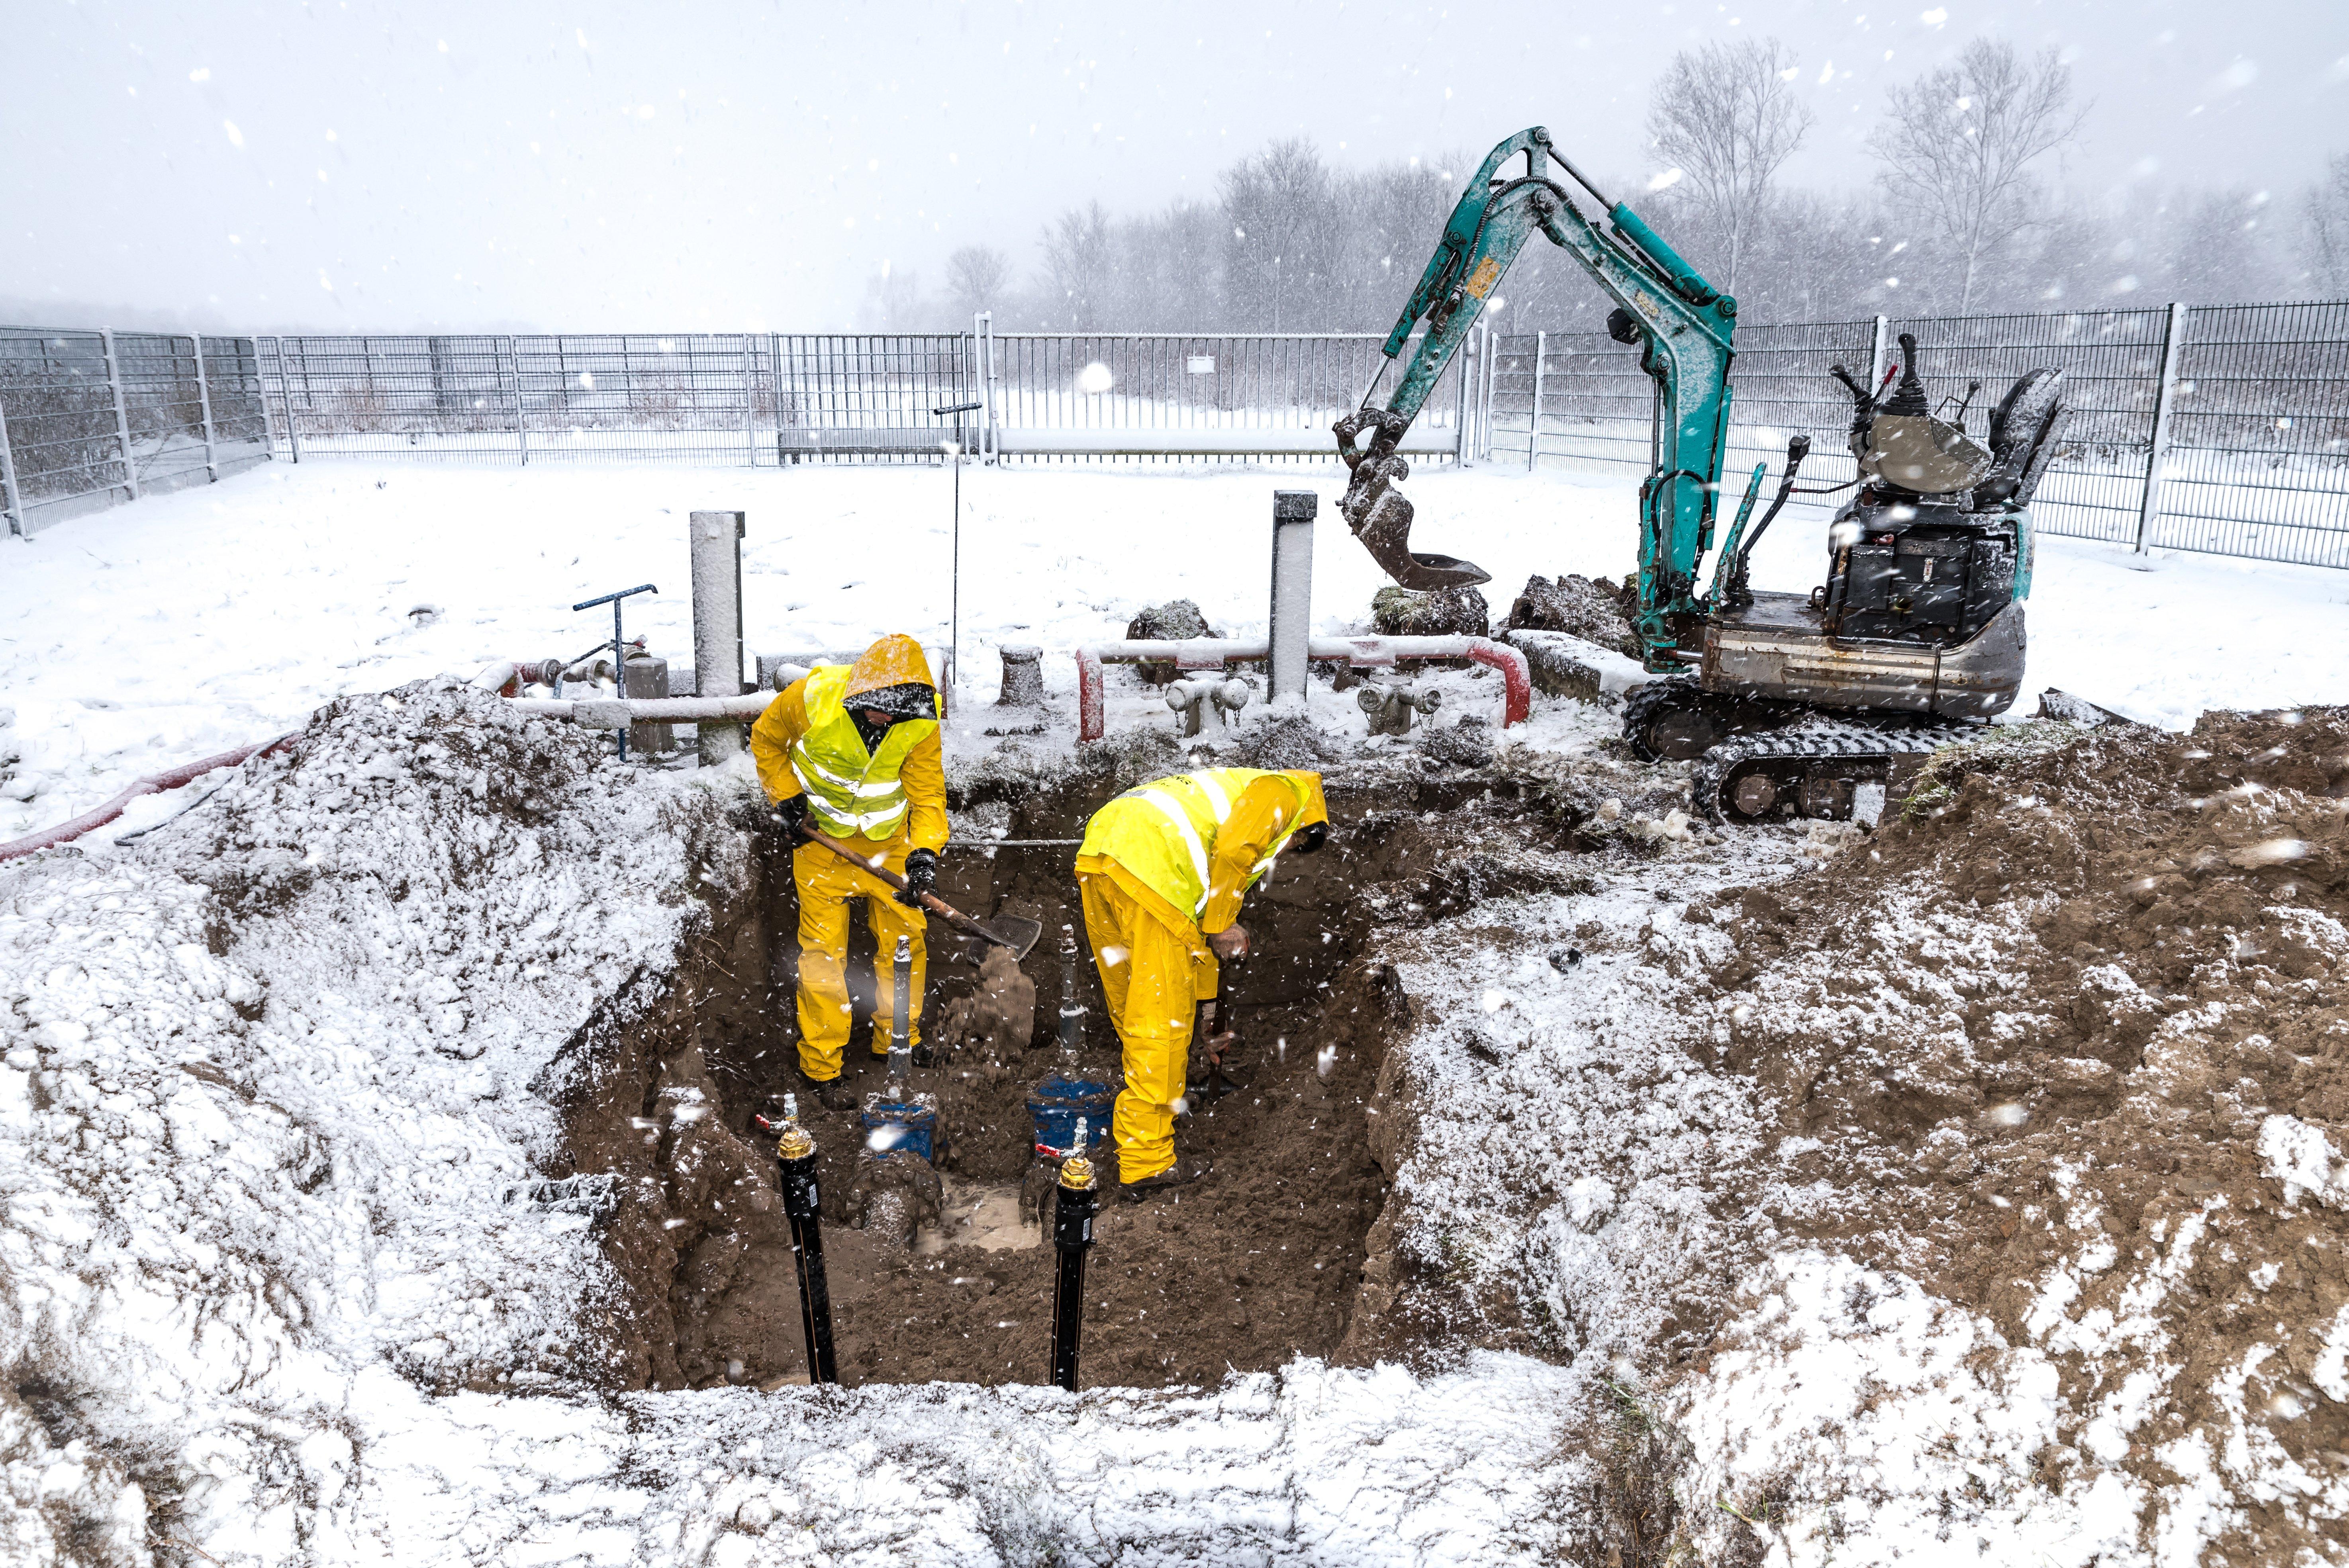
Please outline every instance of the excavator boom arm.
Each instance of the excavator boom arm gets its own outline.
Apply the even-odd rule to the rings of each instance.
[[[1392,486],[1409,471],[1394,450],[1495,288],[1537,230],[1574,257],[1617,303],[1609,331],[1641,346],[1641,366],[1655,382],[1660,401],[1657,463],[1641,490],[1638,630],[1651,669],[1671,670],[1684,618],[1704,612],[1695,588],[1699,562],[1711,544],[1718,483],[1725,455],[1735,306],[1676,254],[1627,204],[1610,203],[1554,150],[1546,129],[1536,126],[1500,143],[1480,166],[1456,205],[1415,290],[1383,347],[1388,360],[1399,358],[1421,319],[1428,330],[1403,366],[1382,408],[1370,406],[1376,380],[1360,410],[1337,423],[1340,449],[1353,475],[1340,510],[1374,556],[1404,587],[1445,587],[1488,580],[1474,564],[1408,551],[1409,505]],[[1548,176],[1553,158],[1596,200],[1608,217],[1605,230],[1585,218],[1568,191]],[[1503,181],[1499,170],[1520,154],[1527,160],[1526,174]]]

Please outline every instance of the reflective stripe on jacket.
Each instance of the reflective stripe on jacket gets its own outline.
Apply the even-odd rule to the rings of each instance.
[[[847,665],[820,665],[806,677],[803,696],[808,727],[787,752],[791,771],[809,799],[815,823],[825,833],[837,838],[890,839],[904,822],[910,804],[899,773],[908,752],[940,728],[936,719],[902,720],[891,726],[876,752],[868,753],[843,696],[852,673]]]
[[[1318,775],[1307,772],[1212,768],[1148,782],[1109,801],[1090,820],[1077,861],[1081,873],[1098,861],[1112,862],[1186,926],[1213,932],[1228,925],[1242,894],[1269,869],[1279,849],[1299,828],[1327,820]]]

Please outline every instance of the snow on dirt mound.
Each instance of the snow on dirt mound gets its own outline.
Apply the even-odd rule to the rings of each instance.
[[[688,898],[688,843],[727,843],[711,795],[690,789],[652,793],[597,761],[595,739],[464,690],[421,686],[323,708],[284,753],[251,764],[200,809],[130,852],[45,855],[0,873],[0,1182],[6,1200],[0,1342],[19,1396],[0,1405],[0,1456],[15,1465],[47,1454],[57,1480],[0,1497],[18,1542],[55,1536],[63,1560],[147,1562],[123,1521],[151,1510],[157,1535],[275,1562],[323,1547],[358,1475],[359,1386],[376,1418],[417,1396],[379,1370],[385,1361],[428,1388],[545,1385],[578,1367],[574,1320],[609,1284],[586,1217],[533,1202],[532,1166],[559,1130],[529,1083],[585,1020],[634,979],[661,973],[700,905]]]
[[[2313,710],[2268,717],[2208,715],[2188,737],[2038,726],[1937,758],[1903,821],[1852,846],[1819,873],[1722,902],[1732,952],[1714,967],[1727,1068],[1753,1075],[1788,1184],[1772,1212],[1790,1248],[1746,1281],[1744,1304],[1682,1391],[1692,1422],[1715,1437],[1703,1480],[1804,1553],[1826,1551],[1840,1520],[1885,1508],[1951,1540],[2012,1539],[2036,1515],[2051,1562],[2189,1560],[2213,1547],[2234,1562],[2329,1557],[2349,1505],[2349,1271],[2327,1203],[2349,1139],[2349,714]],[[2055,1497],[2076,1505],[2063,1529],[2044,1517]],[[1748,1528],[1716,1513],[1709,1535]]]
[[[2208,716],[2190,736],[2031,724],[1936,759],[1903,819],[1870,837],[1835,824],[1744,831],[1720,855],[1676,843],[1645,862],[1611,855],[1588,892],[1500,901],[1387,945],[1419,1022],[1380,1084],[1381,1152],[1398,1191],[1371,1240],[1357,1343],[1510,1346],[1569,1361],[1579,1379],[1561,1482],[1587,1520],[1636,1520],[1640,1536],[1708,1561],[1878,1561],[1930,1541],[1959,1557],[2075,1563],[2326,1558],[2349,1506],[2349,1293],[2333,1208],[2349,1205],[2349,721],[2314,709],[2269,717]]]

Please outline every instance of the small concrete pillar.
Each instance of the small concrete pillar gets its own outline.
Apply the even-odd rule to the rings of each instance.
[[[742,696],[743,635],[741,603],[740,541],[746,532],[744,512],[698,510],[689,515],[689,534],[697,695],[707,697]],[[740,754],[745,747],[740,725],[702,725],[698,731],[699,758],[703,766],[719,765]]]
[[[1306,699],[1309,662],[1313,522],[1318,508],[1318,493],[1307,490],[1275,491],[1268,646],[1269,706],[1302,705]]]
[[[1044,695],[1040,646],[1016,645],[999,648],[1001,662],[1001,683],[998,707],[1031,708],[1042,706]]]
[[[667,698],[671,695],[668,661],[662,657],[633,655],[625,664],[625,686],[620,695],[629,698]],[[629,742],[630,750],[650,756],[665,754],[676,748],[674,725],[642,722],[630,725]]]

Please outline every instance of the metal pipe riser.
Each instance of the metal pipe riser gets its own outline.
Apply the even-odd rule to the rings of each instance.
[[[821,1237],[820,1201],[815,1145],[812,1137],[795,1124],[788,1124],[777,1145],[781,1195],[789,1226],[802,1311],[802,1325],[811,1384],[837,1384],[833,1329]]]

